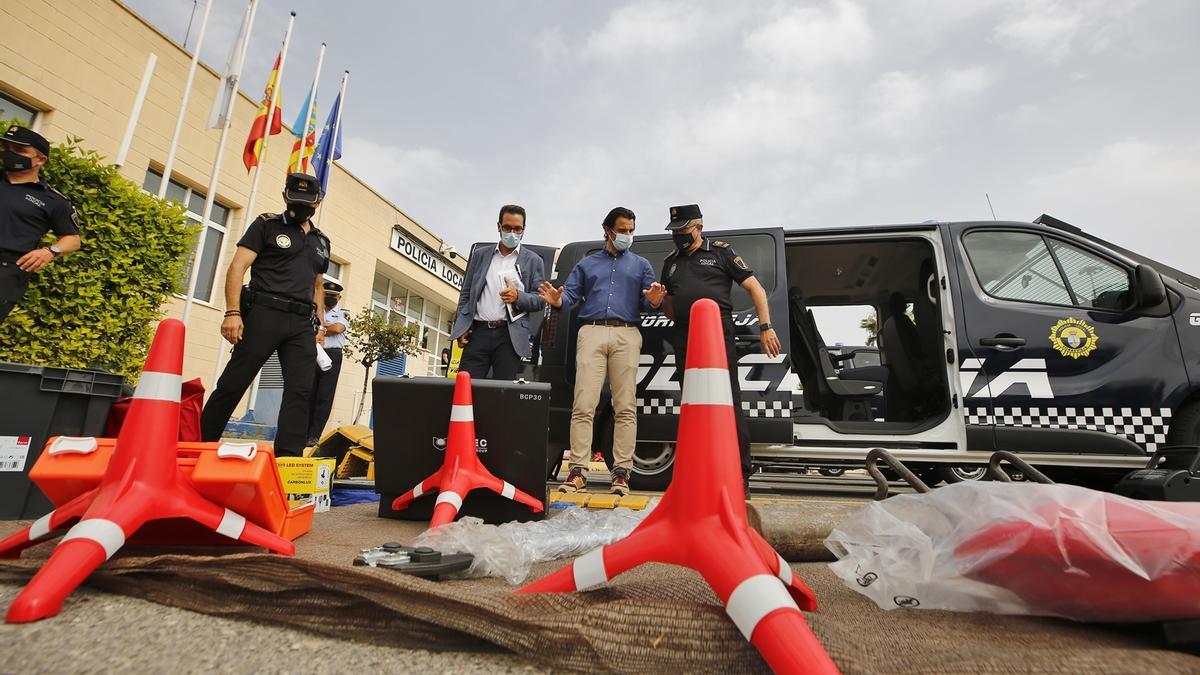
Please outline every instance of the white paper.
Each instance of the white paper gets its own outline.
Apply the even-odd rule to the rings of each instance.
[[[31,442],[31,436],[0,436],[0,471],[8,471],[23,472],[26,463]]]

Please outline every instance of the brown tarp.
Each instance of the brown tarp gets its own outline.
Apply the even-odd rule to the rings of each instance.
[[[314,531],[298,541],[296,558],[244,552],[214,555],[212,550],[185,555],[133,549],[108,563],[87,582],[93,587],[213,615],[282,624],[369,643],[434,649],[511,651],[550,666],[592,671],[763,672],[766,666],[731,623],[701,577],[685,569],[651,564],[628,572],[602,588],[588,593],[515,596],[505,582],[495,579],[431,582],[386,570],[351,567],[350,562],[362,547],[390,540],[411,541],[422,525],[374,518],[374,505],[359,505],[318,515]],[[1101,627],[1041,618],[976,615],[921,610],[884,612],[846,587],[819,562],[793,565],[816,591],[822,607],[807,619],[838,665],[847,673],[939,672],[1164,673],[1200,672],[1200,658],[1156,648],[1151,631]],[[764,532],[787,557],[825,555],[817,545],[835,514],[798,506],[761,505]],[[0,560],[0,582],[23,583],[51,549],[46,545],[27,551],[23,560]],[[555,561],[534,568],[537,577],[564,563]],[[48,622],[67,622],[70,612],[69,601],[62,616]]]

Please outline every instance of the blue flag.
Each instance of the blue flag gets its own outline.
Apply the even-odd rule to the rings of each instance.
[[[341,105],[341,97],[340,92],[330,111],[321,133],[321,137],[312,159],[315,170],[314,174],[318,179],[324,192],[327,188],[333,160],[342,158],[342,137],[340,125],[336,131],[336,138],[334,131]]]

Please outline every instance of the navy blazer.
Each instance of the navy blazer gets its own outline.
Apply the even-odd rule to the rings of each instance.
[[[542,311],[545,302],[537,293],[538,287],[545,281],[544,264],[541,256],[522,246],[518,252],[516,265],[525,290],[518,293],[518,298],[513,306],[517,312],[526,312],[525,316],[508,323],[509,334],[517,354],[524,358],[531,358],[530,335],[530,313],[536,314]],[[485,277],[497,244],[477,246],[470,258],[465,274],[465,279],[460,295],[451,338],[456,339],[471,329],[478,300],[487,287]]]

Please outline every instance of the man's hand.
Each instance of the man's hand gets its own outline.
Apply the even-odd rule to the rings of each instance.
[[[317,329],[316,334],[316,343],[320,346],[324,346],[327,332],[323,325],[322,327]]]
[[[25,272],[34,273],[38,272],[53,260],[55,256],[48,248],[43,247],[29,252],[20,257],[16,263],[19,268]]]
[[[555,307],[561,307],[562,288],[557,289],[546,280],[539,286],[538,291],[539,296],[547,303]]]
[[[653,282],[649,289],[643,290],[643,294],[654,308],[659,308],[666,296],[666,290],[665,286],[657,282]]]
[[[761,345],[764,353],[773,358],[778,356],[781,351],[781,344],[774,329],[769,329],[761,333]]]
[[[220,331],[222,336],[229,342],[236,345],[243,338],[244,325],[240,316],[234,315],[225,317],[221,325]]]
[[[518,298],[518,293],[517,289],[511,286],[508,286],[500,292],[499,296],[502,301],[507,304],[512,304],[516,302]]]
[[[469,342],[469,337],[472,331],[468,330],[456,340],[460,348],[465,348]]]

